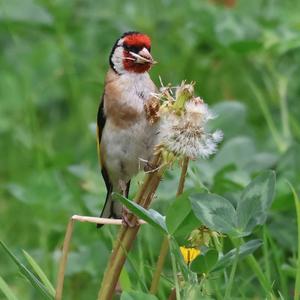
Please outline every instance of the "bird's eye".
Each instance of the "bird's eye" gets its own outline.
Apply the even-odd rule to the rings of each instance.
[[[129,46],[125,44],[124,43],[123,48],[127,51],[137,53],[141,50],[141,48],[136,46]]]

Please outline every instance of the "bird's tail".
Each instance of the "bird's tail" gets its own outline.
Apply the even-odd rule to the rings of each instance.
[[[113,201],[111,197],[111,191],[107,191],[107,193],[105,203],[103,208],[101,212],[99,217],[102,218],[109,218],[111,217],[112,205],[112,201]],[[100,228],[104,225],[102,224],[97,224],[97,228]]]
[[[113,188],[112,188],[107,191],[107,193],[106,198],[104,206],[100,215],[100,218],[108,218],[121,219],[122,217],[122,204],[119,202],[112,199],[112,192],[114,191]],[[128,197],[130,185],[130,180],[127,184],[126,190],[125,192],[125,196]],[[97,224],[97,228],[100,228],[104,225],[102,224]],[[115,192],[119,192],[120,194],[120,190]]]

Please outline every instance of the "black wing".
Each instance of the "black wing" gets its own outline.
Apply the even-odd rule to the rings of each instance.
[[[106,200],[102,211],[100,216],[102,216],[105,210],[106,205],[108,205],[110,200],[109,198],[112,191],[112,185],[109,179],[108,173],[103,159],[103,155],[100,150],[100,149],[102,134],[106,121],[106,117],[104,113],[104,95],[103,95],[100,103],[97,115],[97,144],[98,156],[101,168],[101,172],[106,186],[107,192]],[[98,223],[97,227],[101,227],[100,223],[99,225]],[[104,216],[107,217],[111,217],[109,216]]]

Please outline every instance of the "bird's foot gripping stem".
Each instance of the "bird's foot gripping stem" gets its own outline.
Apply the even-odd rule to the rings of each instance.
[[[123,206],[122,215],[122,221],[123,225],[128,227],[133,228],[139,225],[139,221],[138,220],[133,213],[130,212],[127,208]]]

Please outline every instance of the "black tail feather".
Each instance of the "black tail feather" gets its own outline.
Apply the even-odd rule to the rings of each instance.
[[[106,205],[111,205],[110,210],[110,214],[107,216],[104,217],[111,218],[116,218],[116,217],[113,210],[113,203],[109,202],[114,200],[109,199],[113,190],[112,185],[110,185],[106,187],[108,188],[108,189],[104,206],[101,213],[99,217],[103,217],[104,211],[105,213]],[[130,182],[132,182],[129,180],[126,187],[125,196],[126,197],[128,198],[130,186]],[[97,228],[101,228],[104,224],[97,224]]]
[[[110,198],[112,191],[108,190],[110,191],[107,191],[107,193],[105,203],[103,208],[101,212],[99,217],[101,217],[99,218],[103,217],[104,212],[106,208],[106,205],[112,205],[108,202],[112,200],[108,199]],[[97,224],[97,228],[101,228],[104,224]],[[111,218],[111,208],[110,211],[110,215],[108,216],[105,217]]]

